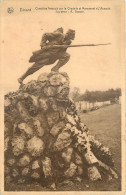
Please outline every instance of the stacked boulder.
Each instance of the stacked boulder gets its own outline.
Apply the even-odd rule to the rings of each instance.
[[[52,72],[48,74],[44,73],[39,76],[37,81],[33,80],[28,83],[21,86],[18,91],[5,95],[5,181],[12,181],[20,184],[35,181],[40,182],[43,186],[54,183],[58,184],[58,183],[69,179],[73,180],[79,178],[79,182],[83,179],[88,179],[94,181],[103,179],[105,177],[110,179],[118,177],[114,169],[114,163],[112,159],[112,156],[108,148],[104,147],[102,144],[95,140],[93,136],[88,135],[88,129],[85,124],[82,123],[76,111],[75,104],[69,97],[69,78],[66,73]]]

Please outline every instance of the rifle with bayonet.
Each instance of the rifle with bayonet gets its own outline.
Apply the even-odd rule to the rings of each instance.
[[[61,48],[64,47],[62,48],[76,47],[90,46],[95,46],[108,45],[112,43],[107,43],[105,44],[87,44],[73,45],[53,45],[45,46],[41,49],[57,48]]]
[[[78,47],[91,46],[97,46],[108,45],[112,43],[107,43],[103,44],[87,44],[73,45],[48,45],[44,46],[39,50],[33,52],[34,55],[36,52],[40,52],[53,48],[53,49],[56,48],[65,48],[74,47]]]
[[[87,44],[73,45],[48,45],[44,46],[39,50],[33,52],[33,56],[30,58],[29,62],[33,62],[33,58],[34,60],[37,56],[37,59],[41,58],[41,55],[44,51],[57,48],[62,48],[66,49],[70,47],[80,47],[93,46],[97,46],[108,45],[112,43],[106,43],[104,44]]]

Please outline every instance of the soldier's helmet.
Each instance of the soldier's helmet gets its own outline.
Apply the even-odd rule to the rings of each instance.
[[[66,35],[70,37],[72,39],[76,38],[75,37],[75,30],[69,29],[66,33]]]
[[[58,31],[62,33],[63,33],[63,28],[61,27],[59,28],[57,28],[54,32]]]

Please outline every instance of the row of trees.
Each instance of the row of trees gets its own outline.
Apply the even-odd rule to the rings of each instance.
[[[80,89],[76,87],[75,87],[71,93],[71,95],[72,99],[76,102],[77,101],[85,101],[94,102],[99,101],[99,102],[103,101],[107,101],[112,99],[119,98],[119,97],[121,94],[121,90],[120,88],[114,89],[112,88],[105,91],[92,91],[86,90],[85,93],[80,93]]]

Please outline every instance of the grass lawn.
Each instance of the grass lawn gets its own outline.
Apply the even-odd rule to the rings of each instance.
[[[81,113],[78,113],[80,117],[82,122],[86,124],[89,129],[89,133],[92,135],[94,135],[97,140],[98,140],[106,146],[109,147],[111,152],[112,152],[114,161],[115,161],[115,167],[117,170],[119,176],[119,180],[112,183],[111,184],[112,186],[107,186],[111,188],[113,185],[114,189],[112,190],[118,190],[120,189],[121,173],[121,105],[117,104],[115,104],[113,105],[107,106],[95,111],[89,112],[85,114]],[[113,184],[115,183],[116,185]]]
[[[89,129],[89,134],[94,135],[96,139],[100,141],[101,143],[110,148],[111,152],[113,153],[113,157],[115,162],[115,166],[117,170],[119,176],[118,180],[105,181],[101,181],[93,182],[87,181],[87,183],[83,182],[81,183],[77,182],[73,184],[69,184],[64,186],[60,186],[56,189],[59,191],[111,191],[120,191],[121,189],[121,137],[121,106],[117,104],[113,104],[115,105],[112,105],[101,108],[98,110],[86,113],[77,113],[80,117],[82,122],[86,124]],[[39,184],[24,185],[20,186],[21,185],[10,184],[10,189],[8,190],[27,191],[47,191],[50,189],[44,188]]]
[[[97,140],[98,140],[106,146],[109,147],[113,154],[113,156],[115,160],[115,165],[119,173],[120,173],[120,169],[121,163],[120,161],[121,157],[121,107],[119,104],[115,104],[113,105],[112,105],[101,108],[98,110],[86,113],[87,114],[79,113],[79,117],[80,116],[82,122],[86,124],[89,129],[89,133],[92,135],[94,135]]]

